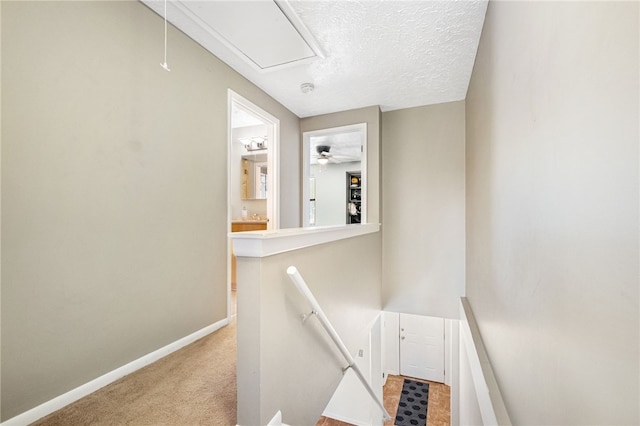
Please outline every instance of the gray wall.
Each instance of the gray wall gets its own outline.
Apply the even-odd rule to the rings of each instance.
[[[378,232],[263,258],[238,257],[238,425],[266,424],[278,410],[282,410],[284,423],[295,425],[310,425],[316,423],[343,376],[342,369],[346,362],[329,338],[317,318],[312,317],[303,324],[301,316],[310,312],[312,308],[289,279],[285,269],[292,265],[296,266],[353,357],[366,339],[381,310],[380,297],[381,273],[379,260],[381,255],[381,233]]]
[[[283,227],[299,226],[299,167],[300,143],[298,118],[178,31],[169,27],[169,73],[161,68],[162,19],[139,2],[2,2],[2,12],[2,282],[1,286],[2,388],[2,417],[3,421],[197,330],[226,317],[227,181],[227,88],[231,88],[281,120],[282,151],[282,176],[281,222]]]
[[[381,185],[382,178],[381,159],[381,114],[378,106],[372,106],[363,108],[316,116],[303,118],[300,121],[301,132],[311,131],[362,123],[367,123],[367,223],[378,223],[382,222],[381,209],[382,198]]]
[[[458,319],[459,299],[464,293],[465,208],[464,204],[465,130],[464,101],[448,103],[382,113],[382,166],[385,172],[382,187],[385,196],[383,205],[383,309],[389,311]]]
[[[639,330],[638,156],[639,120],[638,2],[490,2],[467,99],[467,236],[466,289],[513,424],[638,424]]]

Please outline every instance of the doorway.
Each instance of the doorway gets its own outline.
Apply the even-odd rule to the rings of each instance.
[[[280,133],[279,128],[279,120],[237,93],[229,89],[228,94],[228,126],[227,209],[227,223],[228,233],[255,230],[275,230],[279,228],[279,178],[278,155]],[[235,265],[231,238],[228,238],[227,272],[228,302],[228,318],[231,322],[234,310],[234,289]]]
[[[444,318],[407,314],[401,313],[399,317],[400,336],[399,359],[400,375],[407,376],[437,382],[444,383],[445,367],[444,345],[445,333]]]
[[[367,204],[367,174],[366,159],[367,123],[360,123],[351,125],[305,132],[303,134],[303,226],[331,226],[358,223],[366,223]]]

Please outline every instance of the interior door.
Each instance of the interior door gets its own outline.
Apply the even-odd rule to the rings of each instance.
[[[400,328],[400,374],[406,376],[443,383],[444,379],[444,319],[440,318],[406,314],[401,313],[399,322]]]

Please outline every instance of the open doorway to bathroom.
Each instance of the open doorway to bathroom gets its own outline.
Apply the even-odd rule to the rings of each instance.
[[[228,200],[228,232],[240,232],[279,229],[278,201],[278,172],[279,120],[230,89],[228,95]],[[228,238],[228,317],[230,321],[235,314],[236,268],[231,238]]]

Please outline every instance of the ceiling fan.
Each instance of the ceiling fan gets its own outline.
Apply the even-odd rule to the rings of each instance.
[[[334,163],[340,163],[343,161],[350,161],[347,157],[337,155],[333,155],[330,151],[331,151],[331,145],[316,145],[316,154],[314,154],[314,158],[316,159],[317,163],[321,165],[325,165],[329,163],[329,162]]]
[[[332,158],[332,156],[330,153],[331,146],[327,145],[317,145],[316,148],[317,155],[315,157],[319,165],[325,165],[329,163],[329,161],[336,162],[336,160]]]

